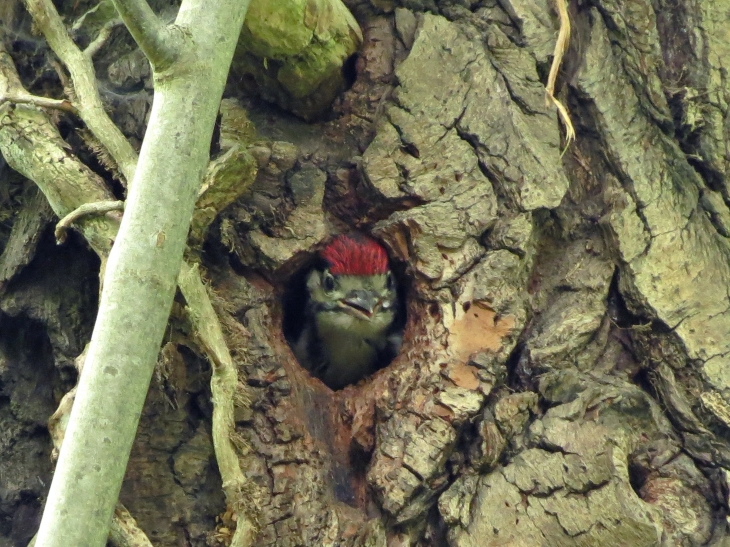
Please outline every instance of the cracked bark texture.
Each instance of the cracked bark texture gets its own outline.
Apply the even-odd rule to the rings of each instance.
[[[257,170],[256,180],[209,226],[210,212],[199,211],[205,227],[192,236],[217,296],[216,305],[240,373],[238,401],[250,397],[251,407],[237,406],[234,442],[258,508],[261,546],[331,545],[393,547],[541,545],[729,546],[727,476],[730,471],[730,219],[727,67],[730,17],[721,1],[603,0],[570,3],[573,37],[558,83],[559,96],[569,109],[579,138],[566,151],[556,111],[545,105],[544,87],[557,31],[557,15],[548,0],[454,1],[346,1],[364,36],[353,69],[330,87],[355,79],[319,121],[306,123],[247,94],[253,84],[232,75],[213,152],[222,174]],[[34,531],[51,472],[51,443],[43,424],[75,379],[72,362],[88,339],[95,309],[97,263],[76,236],[59,249],[51,241],[51,213],[26,181],[0,164],[0,547],[25,545]],[[155,545],[225,545],[235,524],[226,508],[211,443],[210,368],[187,338],[189,326],[173,319],[147,401],[121,500]],[[387,246],[407,297],[408,319],[403,350],[391,365],[360,384],[333,393],[298,367],[281,331],[292,311],[281,303],[285,290],[326,237],[353,228],[374,234]],[[142,137],[151,93],[149,69],[123,28],[117,28],[95,60],[106,107],[133,144]],[[62,92],[42,41],[33,36],[19,3],[0,8],[8,44],[29,92],[60,97]],[[69,147],[108,181],[111,175],[94,161],[77,119],[55,113]],[[319,98],[288,105],[280,86],[260,76],[257,94],[303,115],[302,104],[321,105]],[[240,132],[252,143],[233,164],[226,163],[231,135]],[[77,29],[77,40],[87,42],[101,23],[90,14]],[[69,21],[88,10],[90,2],[64,2]],[[241,66],[251,65],[251,45],[243,47]]]

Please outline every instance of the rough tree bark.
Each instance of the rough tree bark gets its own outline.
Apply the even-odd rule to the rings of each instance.
[[[228,83],[209,173],[225,173],[233,154],[258,175],[207,229],[193,230],[190,249],[200,257],[213,289],[213,303],[237,369],[233,440],[261,531],[254,545],[453,546],[542,545],[729,546],[727,476],[730,465],[730,254],[729,133],[727,83],[730,17],[721,2],[606,0],[569,5],[574,35],[556,88],[576,127],[577,139],[564,153],[563,128],[543,95],[557,31],[557,12],[550,1],[406,2],[346,2],[362,29],[363,45],[335,85],[308,86],[319,92],[353,84],[322,114],[320,98],[291,100],[292,53],[256,59],[258,49],[242,45]],[[94,262],[77,237],[59,249],[43,234],[50,216],[19,176],[5,169],[0,269],[0,420],[5,425],[0,445],[0,546],[20,545],[32,536],[49,472],[43,423],[72,382],[71,363],[87,341],[95,297]],[[222,496],[211,440],[210,369],[194,324],[178,311],[192,302],[179,296],[150,390],[120,498],[154,545],[226,545],[237,523]],[[361,384],[333,393],[298,367],[282,334],[283,294],[292,277],[328,235],[349,229],[369,231],[387,245],[409,301],[404,349],[391,365]],[[131,42],[119,33],[99,53],[97,69],[109,113],[131,141],[142,136],[149,95],[149,73]],[[22,33],[7,39],[28,91],[37,94],[56,85],[41,45]],[[74,114],[55,114],[73,151],[88,157]],[[320,43],[327,30],[313,23],[309,5],[300,44]],[[268,106],[260,96],[317,122],[304,123]],[[4,19],[20,30],[27,22],[17,13]],[[200,199],[199,219],[213,215]],[[253,26],[243,35],[267,35]]]

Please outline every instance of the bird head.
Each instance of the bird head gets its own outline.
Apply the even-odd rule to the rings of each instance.
[[[355,328],[367,325],[387,327],[393,320],[396,306],[397,293],[395,280],[389,266],[388,257],[384,248],[377,241],[367,238],[348,235],[341,235],[332,240],[319,254],[322,266],[312,270],[307,279],[307,288],[316,313],[343,328]]]

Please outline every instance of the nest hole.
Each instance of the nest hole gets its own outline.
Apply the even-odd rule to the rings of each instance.
[[[408,293],[402,266],[389,259],[390,273],[394,284],[393,319],[384,334],[389,340],[387,349],[377,352],[373,365],[362,369],[361,373],[353,375],[345,382],[332,380],[332,375],[326,372],[331,355],[321,342],[317,343],[318,347],[313,349],[308,348],[312,338],[320,341],[323,335],[318,327],[319,322],[315,317],[316,311],[307,282],[313,272],[323,272],[327,270],[327,263],[314,251],[289,277],[285,279],[281,298],[282,322],[282,330],[284,337],[301,366],[312,376],[320,380],[331,389],[336,391],[357,383],[389,365],[401,351],[401,344],[407,320],[406,294]],[[343,314],[343,320],[351,321],[355,328],[367,328],[359,322],[368,322],[366,317],[349,317],[346,310]],[[340,300],[332,300],[331,305],[346,309],[344,297]],[[371,319],[383,311],[383,304],[379,300]],[[381,338],[374,342],[364,336],[365,343],[380,348]],[[390,344],[396,340],[397,348],[391,348]],[[357,288],[357,281],[350,281]],[[339,335],[330,332],[330,337]],[[364,285],[363,290],[371,288]]]

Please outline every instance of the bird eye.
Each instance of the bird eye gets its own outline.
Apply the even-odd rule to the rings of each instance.
[[[322,286],[325,292],[332,292],[335,287],[335,280],[333,275],[328,271],[324,271],[322,278]]]
[[[391,272],[388,272],[386,276],[386,289],[390,291],[392,291],[395,287],[395,281],[393,276]]]

